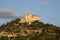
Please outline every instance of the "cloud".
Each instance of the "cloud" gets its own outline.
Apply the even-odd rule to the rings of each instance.
[[[38,3],[40,4],[38,5],[42,6],[46,6],[48,2],[47,1],[43,1]]]
[[[0,18],[17,18],[21,16],[17,13],[13,11],[6,9],[0,9]]]

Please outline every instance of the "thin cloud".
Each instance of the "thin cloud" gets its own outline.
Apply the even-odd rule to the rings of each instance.
[[[41,6],[45,6],[49,3],[46,1],[42,1],[44,2],[39,2],[39,5]]]
[[[18,18],[20,15],[13,11],[5,9],[0,9],[0,18]]]

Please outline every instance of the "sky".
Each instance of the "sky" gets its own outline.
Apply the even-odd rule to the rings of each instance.
[[[17,14],[22,15],[27,13],[31,13],[36,15],[40,17],[44,23],[48,23],[53,24],[59,26],[60,26],[60,0],[0,0],[0,9],[7,9],[15,11]],[[0,19],[0,24],[6,23],[6,22],[11,20],[12,19],[3,18],[5,19],[1,18]],[[1,14],[0,13],[0,15],[1,15]]]

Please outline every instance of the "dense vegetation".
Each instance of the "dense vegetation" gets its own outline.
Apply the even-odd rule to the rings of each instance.
[[[15,40],[60,40],[60,27],[50,24],[47,23],[45,24],[42,22],[37,21],[37,20],[33,22],[29,25],[29,24],[25,22],[26,23],[22,23],[18,22],[21,20],[18,18],[16,20],[12,20],[12,21],[5,24],[2,24],[0,27],[0,32],[3,32],[1,31],[6,32],[10,33],[10,31],[12,35],[12,31],[14,33],[20,33],[21,31],[19,30],[23,30],[19,27],[22,27],[23,29],[27,28],[25,29],[34,30],[42,29],[42,32],[41,33],[37,32],[34,32],[33,34],[25,36],[18,35],[15,37],[9,38],[6,36],[5,38],[4,36],[0,37],[0,40],[12,40],[10,39]],[[27,34],[28,33],[24,30],[25,33]]]

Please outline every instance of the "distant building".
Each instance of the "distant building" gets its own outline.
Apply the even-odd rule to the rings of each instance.
[[[36,20],[40,21],[38,22],[42,22],[42,21],[38,16],[30,14],[26,14],[25,17],[26,18],[21,18],[21,21],[18,21],[22,23],[26,22],[30,24],[32,24],[30,23]]]

